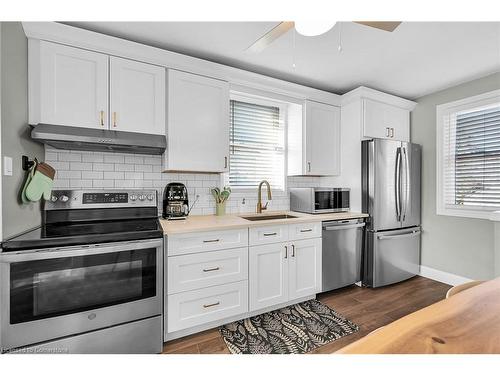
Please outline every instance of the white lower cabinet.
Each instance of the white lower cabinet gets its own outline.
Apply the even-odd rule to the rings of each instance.
[[[249,288],[250,310],[256,310],[316,294],[321,288],[321,238],[315,238],[274,244],[255,246],[249,247]]]
[[[288,251],[286,243],[277,243],[273,244],[253,246],[249,248],[249,279],[250,283],[249,288],[250,310],[256,310],[288,301],[288,264],[287,260],[288,256]]]
[[[322,275],[321,273],[322,267],[321,261],[322,257],[322,238],[311,239],[294,241],[291,245],[291,255],[289,258],[289,299],[292,300],[315,294],[320,291]]]
[[[172,332],[192,327],[244,313],[248,311],[248,281],[243,281],[206,288],[170,295],[168,297],[167,310],[168,332]]]

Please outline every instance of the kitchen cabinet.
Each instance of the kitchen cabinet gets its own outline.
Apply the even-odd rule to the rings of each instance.
[[[168,76],[167,145],[165,169],[172,171],[214,172],[227,172],[229,167],[229,82],[174,70],[168,70]]]
[[[91,128],[108,128],[108,55],[43,41],[30,40],[29,49],[29,123],[34,125],[41,123]]]
[[[249,292],[250,310],[258,310],[266,307],[276,305],[288,301],[288,247],[286,243],[277,243],[273,244],[261,245],[250,247],[249,258]]]
[[[369,99],[363,99],[363,114],[362,118],[363,124],[363,136],[367,138],[378,138],[395,140],[409,142],[410,138],[409,129],[409,111],[395,106]]]
[[[287,242],[277,243],[265,245],[251,246],[249,254],[249,288],[250,310],[253,311],[316,294],[321,288],[321,238],[314,238]]]
[[[321,272],[322,242],[322,238],[315,238],[313,239],[300,240],[290,243],[289,271],[289,299],[292,300],[318,293],[321,289]]]
[[[110,57],[110,112],[111,118],[110,129],[115,130],[137,132],[149,134],[165,134],[166,81],[165,74],[165,68],[158,66],[116,57]]]
[[[340,174],[340,148],[341,144],[340,137],[340,108],[335,106],[312,101],[306,100],[303,107],[303,116],[300,117],[295,114],[289,114],[289,121],[288,144],[289,148],[288,161],[288,175],[300,175],[331,176]]]
[[[41,123],[91,128],[118,130],[148,134],[165,134],[166,83],[165,76],[165,68],[158,66],[106,55],[81,49],[44,41],[29,40],[29,123],[34,125]]]

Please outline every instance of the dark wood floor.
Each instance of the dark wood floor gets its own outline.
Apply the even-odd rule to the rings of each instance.
[[[318,295],[318,299],[358,325],[360,330],[354,334],[337,340],[319,348],[311,353],[331,353],[364,336],[370,332],[393,321],[445,298],[446,292],[451,286],[421,277],[415,277],[410,280],[386,287],[374,289],[351,286],[339,290]],[[164,354],[224,354],[229,352],[217,329],[213,329],[168,342],[164,346]]]

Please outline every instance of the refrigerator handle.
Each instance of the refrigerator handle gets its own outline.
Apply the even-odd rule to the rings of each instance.
[[[401,222],[401,149],[399,146],[396,151],[396,155],[395,178],[395,198],[396,210],[397,220]]]
[[[405,221],[405,219],[409,202],[410,177],[409,170],[410,169],[409,164],[409,160],[407,152],[406,147],[403,147],[403,151],[405,162],[404,171],[405,169],[405,191],[404,206],[404,210],[402,216],[402,220],[400,221]]]

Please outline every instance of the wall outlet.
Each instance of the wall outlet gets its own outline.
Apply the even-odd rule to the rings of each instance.
[[[3,166],[3,174],[6,176],[12,176],[13,174],[13,160],[11,157],[5,156],[4,155]]]

